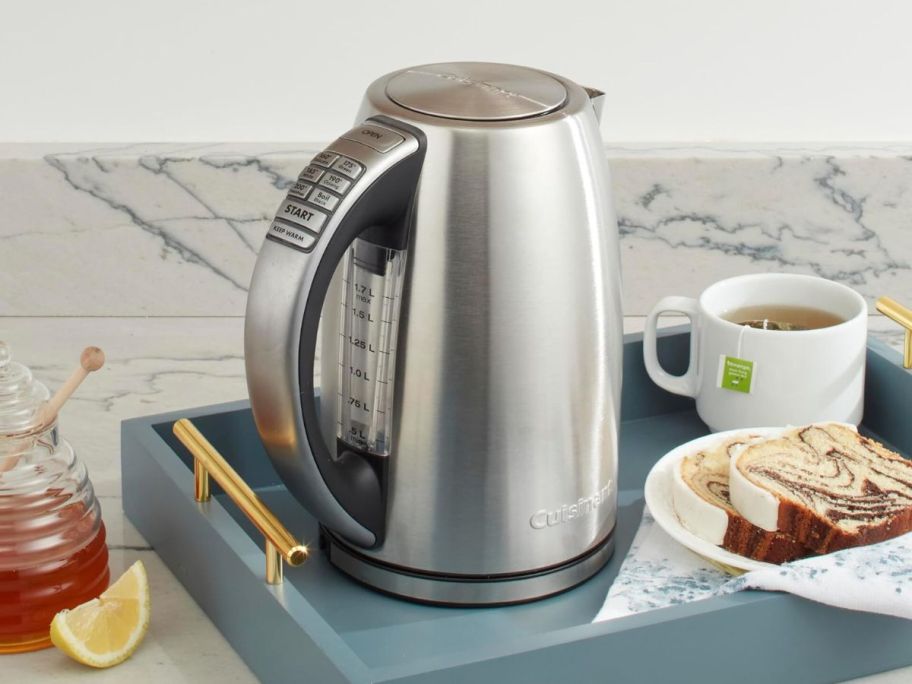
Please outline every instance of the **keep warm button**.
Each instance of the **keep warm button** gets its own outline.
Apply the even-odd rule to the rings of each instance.
[[[280,207],[276,217],[302,227],[318,235],[327,218],[327,214],[295,202],[287,199]]]
[[[309,251],[313,246],[317,239],[314,235],[302,229],[300,230],[293,227],[288,224],[277,221],[273,221],[266,236],[305,251]]]

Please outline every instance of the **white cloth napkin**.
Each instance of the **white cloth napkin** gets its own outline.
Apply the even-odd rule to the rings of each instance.
[[[912,619],[912,533],[879,544],[849,549],[826,555],[799,560],[773,568],[752,571],[738,577],[726,574],[667,535],[644,507],[643,518],[631,548],[594,622],[749,589],[784,591],[818,602],[848,609],[879,613]]]

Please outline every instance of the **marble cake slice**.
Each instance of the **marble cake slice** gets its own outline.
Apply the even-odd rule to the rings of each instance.
[[[780,438],[744,446],[732,454],[730,469],[730,492],[732,503],[746,519],[765,530],[785,532],[820,554],[886,540],[912,530],[912,463],[876,442],[860,435],[850,426],[838,423],[825,423],[791,429]]]
[[[683,458],[675,469],[672,491],[673,504],[677,515],[684,526],[699,537],[734,553],[760,561],[780,563],[809,555],[811,551],[787,534],[761,529],[750,522],[737,512],[729,499],[729,472],[730,452],[758,438],[751,434],[727,440],[718,445]]]

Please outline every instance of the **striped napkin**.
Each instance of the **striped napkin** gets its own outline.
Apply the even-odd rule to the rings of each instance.
[[[598,622],[663,607],[695,601],[749,589],[787,592],[822,603],[848,609],[879,613],[912,619],[912,533],[877,544],[849,549],[821,556],[803,559],[772,568],[757,570],[735,577],[723,572],[667,535],[644,506],[643,518],[633,543],[601,609],[593,621]]]

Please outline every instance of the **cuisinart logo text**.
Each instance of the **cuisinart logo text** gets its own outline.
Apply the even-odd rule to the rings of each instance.
[[[525,95],[482,80],[474,80],[468,77],[447,72],[442,72],[428,71],[417,69],[409,69],[408,73],[424,76],[428,76],[443,80],[455,82],[470,87],[476,87],[489,92],[511,98],[519,98],[537,104],[541,103]]]
[[[535,529],[540,529],[561,524],[582,517],[591,513],[608,499],[612,482],[610,479],[601,489],[591,496],[578,499],[574,504],[564,504],[560,508],[552,510],[541,509],[533,514],[530,519],[530,526]]]

